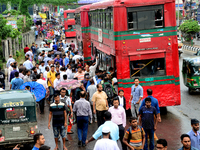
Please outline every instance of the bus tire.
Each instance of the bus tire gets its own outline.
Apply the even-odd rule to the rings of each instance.
[[[167,114],[167,107],[160,107],[160,114]]]

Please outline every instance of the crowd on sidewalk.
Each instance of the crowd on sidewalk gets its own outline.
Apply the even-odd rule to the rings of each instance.
[[[44,50],[38,56],[37,54],[38,44],[33,43],[30,49],[27,45],[24,49],[25,57],[25,61],[22,65],[17,63],[11,54],[7,62],[9,88],[12,90],[18,90],[23,83],[30,82],[37,82],[42,85],[46,90],[46,97],[39,102],[40,110],[41,115],[48,112],[44,112],[44,104],[46,100],[49,105],[49,115],[48,128],[52,128],[56,145],[55,150],[59,149],[58,144],[59,139],[61,136],[63,143],[63,149],[67,150],[65,142],[68,140],[66,136],[68,134],[73,134],[72,127],[75,122],[77,124],[78,142],[79,147],[83,146],[84,147],[92,141],[97,140],[93,150],[118,150],[119,148],[116,142],[120,141],[123,150],[127,150],[127,148],[134,150],[148,149],[153,150],[155,145],[154,141],[156,140],[157,142],[156,148],[166,150],[167,148],[167,141],[164,139],[157,139],[155,132],[157,128],[158,122],[161,122],[160,111],[158,100],[153,97],[153,91],[150,89],[146,90],[148,97],[143,98],[143,89],[139,82],[139,78],[134,79],[135,83],[131,88],[130,99],[128,100],[131,106],[131,113],[132,117],[129,118],[129,127],[126,131],[127,121],[127,112],[128,104],[124,96],[124,92],[121,88],[118,92],[117,84],[116,71],[111,67],[106,70],[97,69],[99,65],[98,56],[92,61],[84,63],[84,58],[79,52],[73,42],[69,43],[64,42],[56,37],[57,41],[53,43],[52,48],[46,55]],[[191,120],[192,130],[187,134],[183,134],[181,137],[181,141],[183,145],[182,149],[195,150],[200,149],[199,143],[200,139],[199,132],[199,122],[196,118]],[[32,150],[43,150],[50,149],[50,147],[44,145],[45,141],[44,136],[40,133],[34,135],[35,145]],[[63,82],[76,81],[81,85],[78,87],[69,89],[65,88],[57,88]],[[98,128],[94,134],[87,140],[88,123],[98,123]],[[0,91],[5,90],[5,75],[0,71]],[[102,139],[98,140],[99,136]],[[50,123],[52,119],[52,124]]]

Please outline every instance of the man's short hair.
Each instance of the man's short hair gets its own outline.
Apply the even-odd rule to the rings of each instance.
[[[57,93],[55,93],[54,96],[54,98],[60,95]]]
[[[182,134],[180,138],[181,138],[181,140],[182,142],[184,138],[187,137],[191,140],[189,135],[187,134]]]
[[[26,70],[25,73],[26,75],[29,71],[30,73],[30,70]]]
[[[120,94],[120,92],[124,92],[121,88],[119,91]]]
[[[40,79],[40,74],[37,74],[36,77],[38,79]]]
[[[65,73],[63,76],[64,81],[65,80],[67,79],[67,75]]]
[[[60,76],[60,73],[56,73],[56,78],[59,74]]]
[[[41,133],[36,133],[33,138],[35,144],[38,142],[36,141],[40,139],[40,136],[44,135]]]
[[[86,94],[86,92],[82,91],[80,93],[80,97],[83,98],[85,98]]]
[[[104,114],[105,120],[111,120],[112,115],[111,114],[109,111],[106,111]]]
[[[149,101],[150,102],[151,102],[151,98],[147,97],[146,99],[145,97],[145,102]]]
[[[19,72],[15,72],[14,75],[15,77],[19,77]]]
[[[138,120],[137,119],[136,117],[130,117],[129,119],[129,123],[130,123],[134,120]]]
[[[147,89],[147,93],[148,95],[152,95],[153,92],[152,89]]]
[[[164,146],[162,147],[166,147],[167,145],[167,141],[164,139],[159,139],[157,142],[157,144],[160,144]]]
[[[137,78],[138,80],[140,79],[136,77],[135,79],[134,77],[134,82]]]

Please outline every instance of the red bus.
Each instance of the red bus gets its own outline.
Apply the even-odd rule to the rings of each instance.
[[[93,57],[97,55],[100,59],[100,69],[107,70],[111,67],[114,67],[117,71],[117,76],[119,88],[124,90],[128,106],[127,110],[130,106],[128,102],[130,98],[131,91],[131,87],[134,83],[134,78],[138,77],[140,80],[140,84],[144,90],[144,97],[148,96],[146,90],[150,87],[153,91],[153,96],[158,99],[160,107],[179,105],[181,104],[180,95],[179,68],[178,53],[177,30],[176,23],[175,0],[130,0],[110,0],[91,4],[89,13],[90,19],[91,47],[91,54]]]
[[[91,39],[90,35],[89,18],[88,14],[90,6],[90,5],[83,5],[85,6],[78,7],[75,11],[76,27],[76,40],[80,51],[82,51],[84,55],[84,61],[90,61],[92,59],[91,56]],[[83,18],[85,19],[80,19]]]
[[[65,36],[68,37],[76,37],[75,21],[75,9],[71,9],[73,10],[65,10],[64,13],[64,20],[65,32]]]

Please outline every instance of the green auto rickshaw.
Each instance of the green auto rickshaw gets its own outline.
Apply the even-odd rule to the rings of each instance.
[[[187,86],[189,89],[189,93],[191,94],[195,91],[199,91],[200,89],[200,57],[187,57],[189,58],[184,58],[183,60],[182,71],[183,79],[185,86]]]
[[[0,92],[0,149],[4,149],[6,148],[13,147],[18,144],[19,144],[20,147],[23,147],[28,150],[32,148],[34,143],[33,139],[33,135],[38,132],[37,122],[36,115],[36,104],[35,100],[34,95],[29,92],[30,91],[22,90],[12,90],[10,91],[6,91]]]

